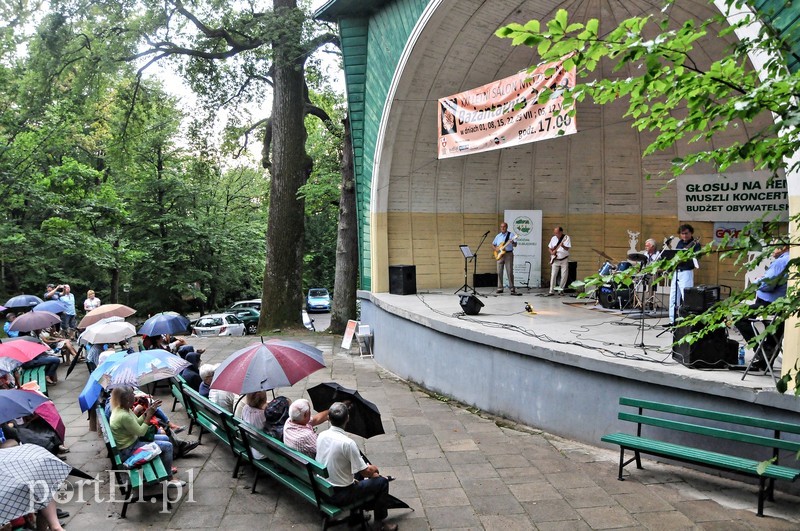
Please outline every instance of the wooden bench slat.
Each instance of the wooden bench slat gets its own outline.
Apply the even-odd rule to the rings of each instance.
[[[664,457],[670,457],[681,460],[689,460],[716,466],[722,466],[753,475],[757,475],[757,468],[760,462],[755,460],[733,456],[729,455],[641,437],[624,433],[616,433],[603,436],[602,441],[620,445],[633,450],[639,450],[648,453],[656,453]],[[800,470],[785,466],[769,464],[765,469],[764,477],[793,481],[800,476]]]
[[[657,417],[620,412],[618,418],[622,420],[673,430],[691,433],[762,446],[770,448],[777,448],[794,452],[800,451],[800,442],[796,442],[758,435],[689,423]]]
[[[619,401],[620,405],[639,407],[653,411],[657,411],[723,422],[796,434],[800,434],[800,424],[777,421],[754,417],[683,406],[625,397],[620,397]]]

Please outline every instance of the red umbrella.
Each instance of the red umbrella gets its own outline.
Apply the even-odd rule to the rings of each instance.
[[[34,413],[41,417],[48,425],[52,427],[63,443],[65,439],[65,425],[53,402],[48,400],[49,401],[43,403],[34,410]]]
[[[290,386],[325,366],[321,351],[313,347],[300,342],[273,339],[263,343],[255,344],[233,353],[216,369],[211,387],[241,394]]]
[[[93,324],[98,322],[102,319],[110,317],[120,317],[125,318],[134,314],[137,311],[127,306],[120,304],[104,304],[86,314],[79,324],[77,328],[84,329]]]
[[[15,341],[0,343],[0,370],[10,372],[23,363],[30,361],[39,355],[49,350],[49,347],[41,343],[37,343],[26,341]]]

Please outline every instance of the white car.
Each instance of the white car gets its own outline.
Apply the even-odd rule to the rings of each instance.
[[[221,313],[219,314],[211,314],[203,316],[196,321],[193,327],[194,334],[200,337],[219,336],[244,336],[246,332],[246,328],[242,320],[230,313]]]
[[[229,307],[233,310],[243,308],[252,308],[260,312],[262,303],[261,299],[252,299],[248,300],[237,301]]]

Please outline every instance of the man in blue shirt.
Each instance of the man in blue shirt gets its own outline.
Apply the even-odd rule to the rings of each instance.
[[[785,296],[787,291],[789,254],[789,245],[779,245],[772,253],[774,260],[770,265],[764,275],[759,282],[759,287],[756,293],[756,302],[749,308],[754,309],[766,306],[780,298]],[[781,322],[776,328],[776,332],[764,338],[764,351],[771,356],[777,345],[777,337],[782,337],[785,323]],[[735,325],[742,335],[746,342],[751,342],[756,334],[748,318],[737,321]],[[761,352],[757,352],[752,367],[756,370],[765,370],[767,361],[761,356]],[[769,325],[769,320],[764,322]]]
[[[10,338],[18,337],[20,332],[16,331],[10,331],[9,329],[16,317],[16,314],[9,312],[6,317],[6,321],[3,327],[3,329],[7,336]]]
[[[67,337],[72,337],[68,334],[76,328],[77,324],[76,315],[75,298],[69,285],[65,284],[62,287],[62,292],[59,299],[65,309],[62,315],[62,333]]]

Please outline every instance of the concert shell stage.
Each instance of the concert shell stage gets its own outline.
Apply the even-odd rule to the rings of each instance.
[[[388,370],[427,389],[489,412],[565,437],[598,445],[603,434],[630,429],[617,419],[619,397],[626,396],[800,423],[798,397],[778,394],[771,376],[750,373],[743,382],[741,370],[694,370],[673,361],[670,348],[672,337],[670,331],[658,336],[666,319],[645,319],[644,348],[634,347],[641,342],[639,320],[627,318],[617,311],[600,310],[573,297],[544,297],[532,291],[520,296],[496,295],[493,290],[479,290],[479,299],[485,304],[478,315],[464,317],[458,296],[442,289],[410,296],[360,291],[362,323],[371,325],[374,335],[374,355],[377,362]],[[525,313],[525,301],[531,305],[536,315]],[[677,442],[678,432],[671,432],[669,440]]]

